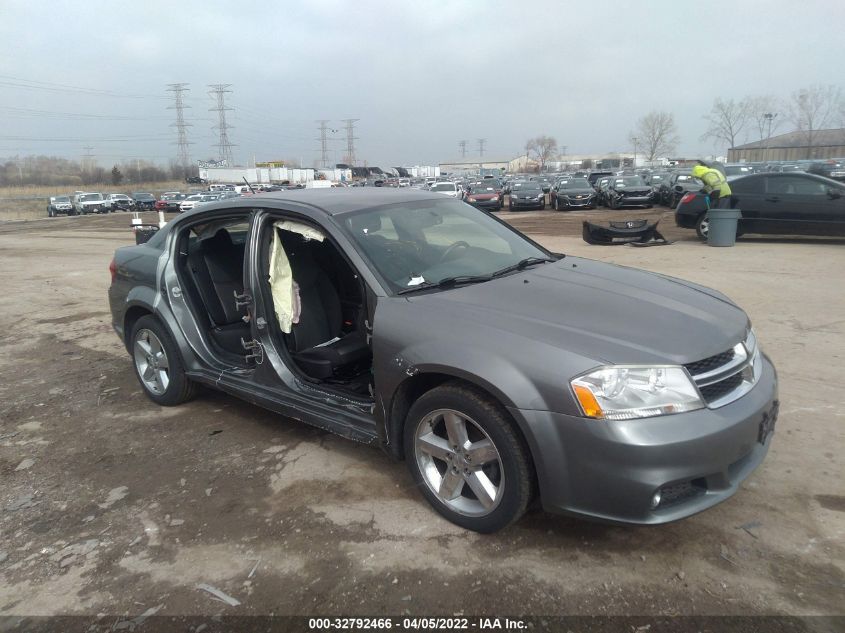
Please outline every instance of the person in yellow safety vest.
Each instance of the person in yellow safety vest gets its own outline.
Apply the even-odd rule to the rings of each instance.
[[[701,162],[692,169],[691,175],[703,182],[704,186],[702,191],[709,196],[709,208],[728,208],[729,204],[733,208],[732,194],[731,189],[724,174],[720,171]]]

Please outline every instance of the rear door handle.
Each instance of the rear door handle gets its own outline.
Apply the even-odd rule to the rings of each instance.
[[[764,199],[767,201],[770,202],[779,202],[781,198],[777,197],[769,197]]]

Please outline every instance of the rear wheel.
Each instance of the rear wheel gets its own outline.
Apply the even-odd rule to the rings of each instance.
[[[186,376],[178,349],[166,327],[156,318],[148,315],[140,318],[134,326],[131,341],[131,350],[137,377],[147,396],[159,405],[171,406],[183,403],[193,398],[197,390],[197,385]]]
[[[404,431],[405,456],[415,482],[436,511],[452,522],[465,528],[484,533],[494,532],[515,522],[524,514],[533,492],[533,473],[528,452],[509,417],[495,401],[471,388],[458,383],[447,383],[428,392],[416,401],[409,412]]]
[[[699,238],[707,240],[709,231],[709,218],[707,212],[700,214],[696,222],[696,232]]]

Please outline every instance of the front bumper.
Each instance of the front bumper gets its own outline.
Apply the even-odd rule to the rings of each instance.
[[[465,201],[469,204],[478,208],[488,208],[497,209],[501,208],[501,201],[497,198],[470,201],[467,197]]]
[[[616,199],[617,203],[620,207],[633,206],[649,206],[654,204],[654,199],[650,196],[621,196]]]
[[[514,208],[539,208],[545,205],[545,195],[538,200],[532,199],[521,199],[511,198],[510,205]]]
[[[594,206],[596,205],[596,196],[592,195],[582,198],[569,197],[558,195],[557,198],[563,206],[572,208]]]
[[[769,359],[763,355],[763,372],[756,386],[742,398],[717,409],[704,409],[686,413],[630,421],[600,421],[543,411],[511,409],[512,414],[523,424],[537,471],[543,507],[550,512],[568,514],[601,521],[628,524],[659,524],[681,519],[702,511],[729,498],[764,459],[771,442],[771,433],[760,443],[761,428],[773,427],[777,414],[777,375]],[[658,490],[667,491],[661,504],[652,510],[652,499]]]

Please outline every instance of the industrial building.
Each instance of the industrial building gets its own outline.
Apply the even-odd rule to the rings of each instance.
[[[728,162],[751,162],[788,161],[839,158],[845,157],[845,128],[833,129],[817,130],[812,133],[812,141],[807,131],[795,131],[731,148],[728,152]]]

